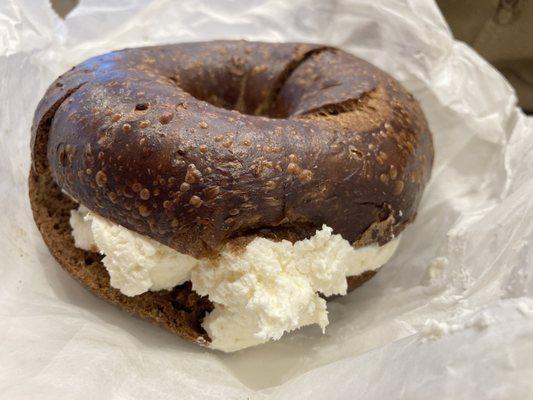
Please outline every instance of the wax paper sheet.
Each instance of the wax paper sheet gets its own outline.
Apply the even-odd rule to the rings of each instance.
[[[85,0],[62,21],[44,0],[2,0],[0,8],[0,398],[145,399],[190,398],[215,399],[382,399],[386,398],[421,399],[533,399],[533,123],[516,108],[514,92],[502,76],[471,49],[454,40],[436,5],[427,0],[213,1]],[[407,229],[397,253],[372,281],[351,294],[329,304],[331,322],[324,336],[316,326],[307,327],[273,343],[232,354],[220,354],[186,343],[156,327],[129,316],[93,296],[61,270],[47,250],[33,222],[27,196],[27,176],[30,160],[30,128],[33,111],[45,89],[57,75],[88,57],[116,48],[221,38],[239,38],[270,41],[308,41],[336,45],[374,63],[401,81],[421,102],[434,135],[437,160],[415,223]]]

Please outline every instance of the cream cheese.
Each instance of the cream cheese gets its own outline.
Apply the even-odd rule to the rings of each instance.
[[[127,296],[134,296],[146,292],[172,288],[180,284],[190,280],[190,270],[196,266],[197,262],[195,258],[178,252],[146,236],[139,234],[101,217],[80,206],[79,210],[71,212],[70,222],[76,246],[86,250],[97,249],[100,253],[105,255],[103,263],[109,274],[111,286],[118,289]]]
[[[210,347],[228,352],[279,339],[285,333],[310,324],[318,324],[324,332],[328,322],[326,301],[319,295],[344,295],[347,291],[346,277],[377,269],[392,256],[399,242],[398,237],[383,246],[372,245],[357,249],[325,225],[310,238],[292,243],[285,240],[277,242],[263,238],[255,238],[243,249],[235,250],[230,246],[225,246],[216,260],[194,258],[176,251],[148,237],[138,234],[105,219],[80,206],[78,210],[72,211],[70,221],[76,246],[85,249],[95,249],[105,255],[103,262],[111,277],[111,285],[130,297],[151,290],[169,289],[191,279],[193,290],[202,295],[207,295],[216,307],[204,320],[203,326],[211,339]]]

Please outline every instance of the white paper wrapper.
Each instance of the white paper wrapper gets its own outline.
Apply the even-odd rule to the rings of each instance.
[[[533,123],[515,107],[516,98],[509,84],[471,49],[453,39],[436,6],[425,0],[303,1],[207,1],[85,0],[63,21],[55,15],[46,1],[13,0],[0,2],[0,398],[151,399],[182,398],[223,399],[312,399],[383,398],[516,399],[533,398]],[[95,54],[123,47],[217,38],[244,38],[252,40],[321,42],[339,46],[378,65],[401,81],[421,102],[434,134],[436,158],[432,179],[427,189],[416,222],[406,232],[396,256],[365,287],[329,305],[331,323],[323,337],[317,327],[309,327],[270,344],[228,355],[209,351],[184,342],[158,328],[131,317],[94,297],[61,270],[48,252],[31,218],[26,182],[30,159],[29,141],[32,113],[41,95],[55,77],[73,65]]]

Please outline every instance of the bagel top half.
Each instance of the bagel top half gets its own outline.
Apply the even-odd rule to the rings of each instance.
[[[433,150],[430,131],[417,101],[393,78],[367,62],[335,48],[310,44],[279,44],[236,41],[219,41],[127,49],[95,57],[71,69],[52,84],[38,106],[32,129],[32,167],[37,175],[49,172],[59,187],[77,201],[102,216],[129,229],[148,236],[180,252],[199,258],[215,256],[226,242],[245,236],[263,236],[294,241],[309,237],[324,224],[356,246],[389,241],[413,219],[432,166]]]

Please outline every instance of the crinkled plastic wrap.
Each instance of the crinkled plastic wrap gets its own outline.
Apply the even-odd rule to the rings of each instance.
[[[86,0],[62,21],[45,1],[15,0],[0,3],[0,398],[13,400],[22,398],[131,399],[201,398],[206,399],[386,399],[470,398],[517,399],[533,398],[533,122],[516,109],[516,98],[509,84],[471,49],[453,39],[436,6],[427,0],[235,1],[208,1]],[[32,220],[26,183],[30,160],[30,127],[33,111],[45,89],[57,75],[90,56],[123,47],[217,38],[244,38],[252,40],[321,42],[338,46],[372,62],[396,77],[420,100],[434,134],[436,163],[415,223],[407,229],[396,255],[371,281],[353,293],[330,303],[330,323],[324,336],[316,326],[308,327],[273,343],[232,354],[212,352],[183,341],[154,326],[131,317],[96,298],[63,272],[48,252]]]

